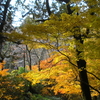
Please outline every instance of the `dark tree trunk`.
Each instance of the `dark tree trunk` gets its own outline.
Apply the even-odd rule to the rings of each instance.
[[[7,11],[11,0],[7,0],[5,4],[1,4],[5,1],[1,0],[3,1],[0,1],[0,6],[5,8],[3,9],[4,10],[0,12],[1,17],[0,20],[0,61],[2,64],[2,49],[3,43],[5,39],[3,35],[4,34],[1,34],[3,30],[5,23]],[[2,70],[3,70],[3,69],[2,68]]]
[[[41,71],[40,60],[38,62],[38,71]]]
[[[86,61],[83,59],[85,58],[80,55],[85,52],[83,51],[84,47],[81,51],[79,48],[81,48],[78,46],[81,46],[76,44],[76,49],[77,57],[78,59],[77,64],[79,71],[80,82],[83,95],[84,100],[92,100],[89,86],[88,78],[86,68]],[[82,45],[84,44],[84,40],[82,39],[86,36],[81,35],[81,33],[79,34],[75,34],[74,37],[76,40],[76,42],[80,42],[78,43]],[[80,32],[80,28],[77,27],[77,30],[74,31]]]
[[[78,62],[77,60],[77,63],[79,71],[80,82],[83,95],[84,100],[92,100],[91,97],[89,85],[87,73],[85,67],[86,69],[86,61],[81,59],[80,58]]]
[[[49,0],[46,0],[46,6],[49,16],[51,15],[51,12],[49,4]]]
[[[32,70],[32,66],[31,59],[31,52],[29,51],[28,50],[29,54],[29,66],[30,70]]]
[[[82,55],[80,54],[84,52],[80,50],[78,45],[76,43],[76,49],[77,57],[78,59],[77,64],[79,71],[79,73],[80,83],[83,95],[84,100],[92,100],[91,97],[91,95],[89,85],[87,73],[86,68],[86,62],[82,56],[83,59],[81,59],[80,55]],[[78,43],[79,42],[82,46],[84,44],[84,40],[82,39],[86,36],[82,36],[80,32],[80,36],[79,34],[75,34],[74,36],[74,37]],[[70,7],[70,4],[68,4],[67,7],[68,14],[72,14],[73,12]],[[78,30],[75,30],[75,33],[79,32],[80,30],[81,29],[77,26],[76,26]],[[71,0],[60,0],[58,1],[63,1],[67,3],[71,2],[69,1]]]
[[[94,95],[93,100],[98,100],[96,95],[95,97]]]
[[[3,28],[5,24],[6,16],[9,5],[11,0],[7,0],[6,2],[7,3],[2,5],[1,3],[3,2],[0,2],[0,6],[4,6],[4,11],[1,11],[1,14],[2,18],[0,18],[1,22],[0,25],[0,34],[3,30]],[[3,1],[4,0],[2,0],[2,1]],[[3,20],[1,20],[1,19],[2,19]]]
[[[24,63],[24,72],[25,70],[25,65],[26,67],[25,60],[25,50],[23,55]]]

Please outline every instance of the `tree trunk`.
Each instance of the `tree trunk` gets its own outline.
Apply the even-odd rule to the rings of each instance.
[[[85,61],[83,56],[82,59],[81,59],[80,55],[85,51],[78,49],[80,48],[79,45],[76,44],[76,49],[77,57],[78,59],[77,64],[79,71],[79,73],[80,83],[83,95],[84,100],[92,100],[89,86],[88,78],[86,68],[86,61]],[[84,39],[83,41],[84,35],[83,37],[81,33],[79,34],[74,34],[74,38],[77,40],[75,41],[80,43],[79,44],[83,45],[84,43]],[[70,7],[70,4],[67,5],[68,14],[72,14],[73,12]],[[75,33],[79,33],[80,32],[80,28],[77,26],[76,25],[77,30],[76,28]],[[66,1],[68,3],[71,1],[69,0]],[[60,1],[64,1],[66,0],[58,0]]]
[[[97,96],[95,96],[94,95],[93,100],[97,100]]]
[[[26,71],[25,68],[26,64],[25,63],[25,50],[23,55],[24,63],[24,73]]]
[[[32,66],[31,59],[31,52],[29,51],[28,50],[29,54],[29,66],[30,70],[32,70]]]
[[[84,100],[92,100],[91,97],[89,85],[87,73],[85,67],[86,69],[86,61],[84,60],[79,59],[79,61],[77,61],[77,63],[79,71],[80,82],[83,95]]]
[[[5,2],[5,1],[2,0],[1,2],[0,0],[0,6],[5,6],[4,7],[4,10],[0,12],[0,14],[2,17],[0,19],[0,61],[2,64],[2,56],[1,58],[2,54],[2,46],[4,45],[2,45],[5,39],[3,35],[4,34],[1,34],[3,30],[5,23],[7,11],[11,0],[7,0],[6,3]],[[2,5],[3,1],[5,4],[3,5]]]
[[[88,78],[86,68],[86,61],[84,59],[84,55],[81,55],[84,53],[83,49],[84,51],[84,47],[82,46],[84,43],[84,39],[82,38],[86,37],[80,33],[79,35],[80,30],[81,29],[77,27],[77,30],[74,30],[78,32],[75,32],[79,34],[74,34],[74,38],[77,40],[75,41],[79,43],[77,44],[76,45],[76,49],[77,57],[78,59],[77,64],[79,71],[79,73],[80,83],[83,95],[84,100],[92,100],[89,86]],[[81,47],[81,51],[80,49]]]
[[[41,71],[40,61],[41,61],[39,58],[38,63],[38,71]]]
[[[9,5],[11,0],[7,0],[6,3],[5,5],[4,3],[4,11],[1,12],[2,20],[0,19],[1,20],[0,27],[0,34],[3,30],[3,28],[5,24],[6,16]],[[0,2],[0,6],[2,6],[2,3],[1,5],[2,2]]]
[[[26,46],[26,53],[29,66],[29,70],[32,70],[32,66],[31,59],[31,50],[29,50],[27,44]]]
[[[46,0],[46,6],[49,16],[51,15],[51,11],[49,5],[49,0]]]

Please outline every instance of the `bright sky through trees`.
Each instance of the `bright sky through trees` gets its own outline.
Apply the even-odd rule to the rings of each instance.
[[[15,15],[13,20],[13,24],[12,25],[16,27],[20,26],[20,24],[23,22],[23,20],[26,18],[26,16],[24,18],[22,17],[23,16],[23,12],[21,12],[22,11],[22,8],[20,6],[17,8],[18,10],[15,11]],[[16,2],[17,0],[11,0],[11,3],[10,3],[12,6],[15,6],[16,5]],[[27,5],[27,4],[30,4],[30,2],[31,0],[22,0],[26,2],[24,4]],[[24,14],[26,13],[29,11],[26,8]],[[49,0],[49,2],[51,4],[52,2],[51,0]],[[33,4],[32,4],[32,8],[33,8]],[[41,1],[44,2],[44,0]],[[54,2],[54,1],[53,1]]]
[[[12,25],[16,27],[20,25],[22,22],[20,18],[22,17],[21,14],[21,12],[20,11],[16,11],[15,14],[15,16],[13,20],[13,24]],[[9,3],[13,6],[15,6],[15,4],[17,0],[11,0],[11,3]],[[17,15],[17,16],[16,17],[16,15]]]
[[[19,6],[15,12],[15,15],[13,20],[13,24],[12,25],[16,27],[20,26],[23,21],[27,16],[23,17],[22,18],[23,15],[22,8]],[[18,0],[11,0],[11,5],[14,6],[16,5],[16,1]],[[32,0],[23,0],[26,2],[23,4],[27,5],[31,3],[29,2]],[[56,2],[56,0],[49,0],[49,3],[51,6],[52,2]],[[78,4],[81,6],[83,6],[81,5],[87,6],[82,2]],[[24,11],[24,13],[25,15],[28,11],[26,8]],[[60,6],[60,4],[58,3],[55,4],[57,5],[55,6]],[[33,8],[34,4],[31,4],[32,7],[30,8]],[[45,0],[42,0],[43,3]],[[59,7],[58,8],[59,11]],[[52,9],[52,8],[51,7],[51,9]],[[82,10],[83,10],[83,9],[82,8]]]

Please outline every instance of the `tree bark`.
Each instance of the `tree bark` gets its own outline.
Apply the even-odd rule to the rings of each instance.
[[[81,59],[80,54],[84,52],[84,51],[78,49],[79,47],[76,43],[76,49],[77,57],[78,59],[77,64],[79,71],[79,73],[80,83],[83,95],[84,100],[92,100],[89,86],[88,78],[86,68],[86,61],[85,61],[83,56]],[[79,35],[77,34],[74,35],[74,37],[76,40],[77,41],[82,45],[84,44],[84,42],[83,37],[86,37],[81,35],[83,34],[80,33]],[[67,5],[68,14],[72,14],[73,12],[70,7],[70,4]],[[58,1],[63,1],[68,3],[71,1],[69,0],[60,0]],[[74,30],[78,32],[80,31],[80,28],[77,29],[79,30]],[[77,25],[76,27],[78,27]]]
[[[80,83],[83,95],[84,100],[92,100],[91,97],[89,85],[88,78],[86,70],[86,61],[81,59],[80,58],[78,62],[77,60],[77,63],[79,71]]]
[[[7,11],[11,0],[7,0],[6,2],[7,3],[2,5],[3,0],[0,1],[0,6],[4,6],[4,11],[1,12],[1,14],[2,18],[0,18],[1,22],[0,20],[0,60],[1,64],[3,60],[2,59],[2,49],[3,43],[5,39],[3,35],[4,34],[1,34],[3,30],[5,23]],[[2,68],[2,70],[3,70],[3,69]]]
[[[79,71],[79,73],[80,83],[83,95],[84,100],[92,100],[90,91],[88,78],[86,68],[86,61],[85,61],[83,56],[85,55],[82,56],[81,54],[85,52],[83,51],[84,47],[81,51],[79,48],[81,48],[79,46],[81,45],[77,45],[76,43],[76,49],[77,57],[78,59],[77,64]],[[74,37],[76,40],[76,42],[80,42],[78,43],[82,45],[81,46],[85,43],[84,42],[83,38],[86,36],[84,36],[80,33],[81,34],[75,34]],[[77,30],[74,31],[80,32],[80,28],[77,27]]]
[[[31,51],[28,51],[29,55],[29,66],[30,70],[32,70],[32,66],[31,59]]]
[[[49,16],[51,15],[51,12],[49,4],[49,0],[46,0],[46,6]]]
[[[97,96],[95,96],[94,95],[93,100],[97,100]]]
[[[29,65],[29,70],[32,70],[32,66],[31,59],[31,50],[29,50],[27,44],[26,46],[26,50],[27,58]]]
[[[0,25],[0,34],[3,30],[3,28],[5,24],[6,16],[9,5],[11,0],[7,0],[6,4],[4,4],[4,11],[2,11],[2,19]],[[0,4],[1,3],[3,2],[0,2]],[[1,4],[0,5],[1,7]]]
[[[25,60],[25,50],[23,55],[24,63],[24,71],[26,71],[25,68],[26,65]]]

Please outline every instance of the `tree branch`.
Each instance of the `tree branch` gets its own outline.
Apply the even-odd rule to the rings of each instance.
[[[92,89],[99,93],[100,94],[99,90],[96,89],[90,85],[85,82],[79,80],[75,80],[81,82],[87,85]]]
[[[49,7],[49,2],[50,1],[46,0],[46,5],[49,16],[51,15],[50,6]]]
[[[92,75],[97,79],[100,80],[100,78],[99,78],[91,72],[88,71],[86,72]]]
[[[70,57],[63,53],[58,49],[59,43],[59,41],[57,37],[56,38],[57,44],[57,48],[56,49],[60,54],[64,55],[67,59],[66,60],[72,65],[76,67],[78,66],[76,65],[75,64],[71,62]]]

